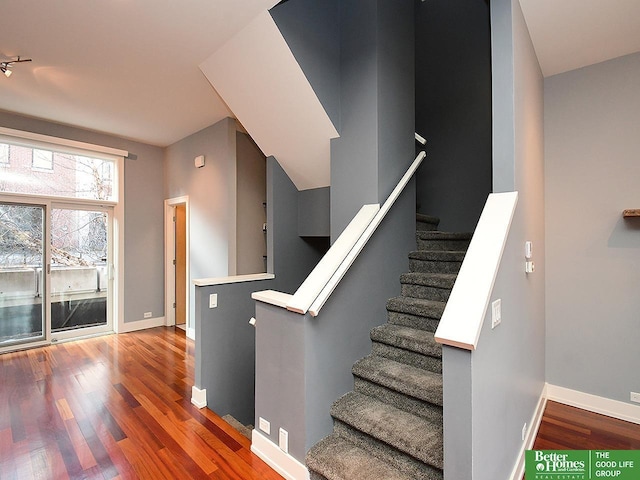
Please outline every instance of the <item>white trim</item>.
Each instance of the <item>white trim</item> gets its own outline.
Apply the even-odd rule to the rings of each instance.
[[[276,275],[268,273],[259,273],[257,274],[251,274],[231,276],[200,279],[194,279],[193,284],[198,287],[202,287],[209,286],[226,284],[241,283],[254,281],[274,279]]]
[[[547,400],[547,383],[543,388],[535,410],[529,423],[527,435],[519,452],[518,459],[513,469],[510,479],[513,480],[522,480],[525,472],[525,452],[533,448],[542,420]]]
[[[265,291],[253,292],[251,298],[255,300],[260,302],[269,304],[283,308],[286,308],[292,297],[292,295],[277,291],[273,290],[263,290]]]
[[[206,389],[200,389],[194,385],[192,388],[192,392],[191,403],[197,407],[197,408],[201,409],[207,406]]]
[[[637,424],[640,424],[640,406],[635,405],[570,389],[563,387],[547,384],[547,399],[593,412]]]
[[[120,334],[133,332],[146,329],[153,328],[161,326],[165,326],[165,316],[147,319],[131,322],[123,323],[120,327],[118,333]]]
[[[62,146],[67,148],[68,153],[74,153],[68,150],[79,150],[79,153],[88,153],[92,154],[97,153],[107,155],[113,159],[112,157],[127,157],[129,153],[128,151],[113,148],[99,145],[92,144],[40,134],[2,127],[0,127],[0,135],[20,140],[28,140],[30,145],[39,144]]]
[[[508,192],[489,195],[471,241],[455,283],[435,334],[435,339],[438,343],[470,350],[476,349],[487,309],[510,229],[518,198],[518,192]]]
[[[113,328],[116,333],[120,333],[121,328],[124,324],[124,285],[125,263],[124,259],[125,239],[124,224],[125,226],[125,201],[124,168],[124,158],[120,157],[117,161],[117,167],[116,171],[118,187],[118,202],[113,208],[112,237],[114,239],[113,246],[113,259],[112,263],[115,271],[113,277],[115,284],[114,294],[112,299],[113,311],[116,317],[113,321]]]
[[[283,451],[274,443],[255,429],[252,432],[252,440],[251,451],[287,480],[309,480],[310,476],[306,466],[290,455]]]

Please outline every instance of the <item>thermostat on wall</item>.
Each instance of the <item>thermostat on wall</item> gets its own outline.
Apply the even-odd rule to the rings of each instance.
[[[200,155],[195,158],[194,163],[196,168],[200,168],[204,166],[205,164],[205,159],[204,155]]]

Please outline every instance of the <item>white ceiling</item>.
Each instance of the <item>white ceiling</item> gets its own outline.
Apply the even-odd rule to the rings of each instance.
[[[543,74],[546,77],[640,51],[640,0],[519,0],[523,11]]]
[[[108,133],[157,145],[166,146],[231,114],[202,73],[198,66],[258,14],[276,4],[278,0],[95,0],[1,0],[0,55],[32,57],[34,62],[15,66],[12,78],[0,77],[0,109]],[[544,74],[548,76],[640,50],[640,0],[520,0]]]
[[[103,0],[97,1],[75,0],[1,0],[0,55],[31,57],[34,62],[14,65],[12,78],[0,77],[0,109],[112,134],[165,147],[231,114],[197,66],[261,12],[276,5],[277,0]]]

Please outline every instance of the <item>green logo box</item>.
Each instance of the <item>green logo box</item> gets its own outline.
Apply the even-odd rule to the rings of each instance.
[[[525,452],[525,480],[596,480],[601,479],[634,480],[640,479],[640,450],[531,450]]]

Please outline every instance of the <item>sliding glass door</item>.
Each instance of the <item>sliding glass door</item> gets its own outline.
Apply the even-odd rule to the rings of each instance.
[[[54,339],[112,330],[110,293],[112,289],[110,271],[111,260],[110,209],[85,208],[69,205],[62,206],[54,204],[51,213],[51,330]]]
[[[11,345],[42,341],[46,338],[45,312],[46,308],[44,267],[45,263],[45,252],[43,240],[45,236],[45,208],[39,205],[0,203],[0,348]]]
[[[113,331],[112,296],[113,289],[112,262],[112,208],[47,202],[43,205],[24,203],[0,202],[0,350],[19,348],[32,344]]]

